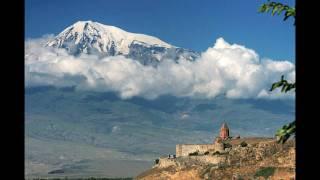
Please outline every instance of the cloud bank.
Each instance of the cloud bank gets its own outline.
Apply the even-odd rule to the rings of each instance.
[[[44,44],[51,36],[43,38],[27,40],[25,43],[25,87],[51,85],[58,87],[75,86],[77,90],[106,91],[110,91],[117,92],[122,99],[130,98],[134,96],[139,96],[149,99],[153,99],[163,95],[171,95],[179,97],[206,98],[213,98],[219,95],[224,95],[228,98],[264,98],[269,99],[290,98],[294,98],[294,92],[285,93],[280,93],[279,90],[272,92],[268,91],[272,83],[278,81],[281,75],[285,75],[286,79],[293,82],[295,81],[295,65],[288,61],[279,61],[268,59],[260,59],[257,53],[253,50],[240,45],[227,43],[223,38],[218,38],[214,45],[201,54],[200,58],[193,62],[182,60],[177,64],[172,61],[163,61],[158,67],[144,66],[137,61],[120,56],[107,57],[100,59],[96,56],[83,54],[78,57],[70,55],[63,49],[44,47]]]

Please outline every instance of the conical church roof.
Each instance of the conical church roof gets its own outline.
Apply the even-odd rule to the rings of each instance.
[[[229,129],[226,123],[225,122],[223,123],[221,128]]]

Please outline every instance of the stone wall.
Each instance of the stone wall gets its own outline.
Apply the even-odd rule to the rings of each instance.
[[[171,166],[177,166],[177,161],[176,163],[175,159],[161,158],[159,158],[159,160],[158,164],[157,164],[153,167],[165,168]]]
[[[166,158],[168,157],[163,157],[159,158],[159,162],[152,167],[164,168],[172,166],[181,167],[186,167],[191,166],[195,164],[199,165],[208,164],[213,164],[217,165],[219,164],[223,164],[227,163],[227,156],[219,155],[200,155],[196,156],[181,156],[177,158],[171,159]]]
[[[215,148],[215,145],[213,144],[179,144],[177,145],[176,146],[176,156],[178,157],[183,156],[187,156],[190,154],[188,153],[193,153],[197,151],[201,154],[207,151],[212,150],[212,152]]]
[[[204,155],[202,156],[191,156],[188,158],[193,159],[199,161],[206,164],[223,164],[227,163],[227,156],[220,155],[222,156],[214,155],[216,156],[210,155]]]

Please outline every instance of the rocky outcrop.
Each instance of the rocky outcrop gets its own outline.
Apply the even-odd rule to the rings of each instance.
[[[198,155],[178,157],[174,159],[160,158],[158,163],[151,169],[137,176],[136,179],[150,180],[165,179],[235,179],[295,179],[295,143],[293,139],[284,144],[279,144],[274,141],[276,140],[264,140],[264,141],[253,143],[247,143],[247,145],[235,144],[219,153],[213,152]]]

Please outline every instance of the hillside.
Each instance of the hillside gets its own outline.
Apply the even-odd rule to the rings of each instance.
[[[110,93],[82,92],[69,88],[40,87],[36,88],[27,88],[25,97],[26,107],[25,137],[26,141],[26,176],[49,176],[84,175],[88,176],[99,174],[111,177],[135,176],[150,167],[155,159],[164,154],[174,154],[176,144],[185,143],[211,143],[213,139],[218,133],[221,123],[226,120],[231,129],[231,136],[239,135],[248,137],[259,136],[272,136],[277,128],[286,123],[292,121],[294,108],[289,101],[233,100],[222,98],[217,98],[213,100],[198,100],[185,98],[163,97],[151,101],[140,98],[133,98],[129,100],[122,100],[116,94]],[[119,165],[128,162],[130,166],[115,171],[108,162],[116,160]],[[65,173],[57,174],[48,174],[48,172],[60,169]],[[102,163],[105,168],[100,167]]]
[[[153,168],[142,173],[136,177],[136,179],[143,180],[165,180],[195,179],[193,180],[202,179],[224,179],[228,180],[233,179],[289,179],[295,179],[295,140],[290,140],[284,145],[276,143],[274,139],[257,139],[251,138],[249,139],[241,139],[241,142],[245,141],[248,145],[240,145],[238,140],[235,142],[227,142],[233,146],[230,148],[226,148],[224,152],[217,153],[211,152],[206,155],[201,154],[194,156],[188,156],[178,157],[174,159],[170,159],[162,158]],[[219,159],[219,163],[215,163],[217,159]]]

